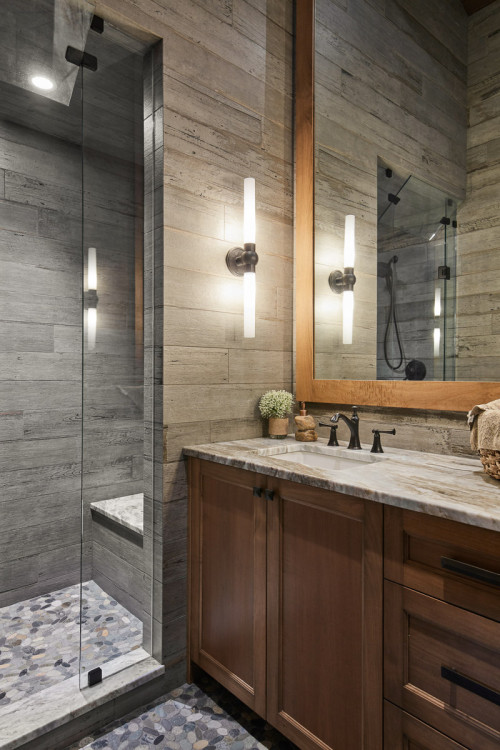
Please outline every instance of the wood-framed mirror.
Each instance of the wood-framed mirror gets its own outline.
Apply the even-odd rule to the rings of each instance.
[[[468,220],[467,256],[462,265],[477,262],[483,246],[486,254],[479,263],[482,273],[498,279],[498,288],[485,284],[485,305],[476,304],[474,310],[487,310],[484,320],[473,320],[484,348],[489,352],[488,368],[481,368],[482,380],[471,380],[475,364],[469,359],[468,378],[444,380],[408,380],[402,372],[392,379],[352,379],[352,375],[327,379],[315,362],[315,287],[318,283],[315,262],[316,207],[315,203],[317,143],[315,137],[315,68],[324,97],[328,75],[338,76],[334,100],[324,105],[321,115],[330,108],[334,113],[329,135],[332,154],[342,167],[330,182],[337,215],[345,196],[345,214],[358,215],[365,255],[372,248],[375,284],[377,280],[377,235],[376,178],[379,159],[442,190],[451,190],[463,175],[463,194],[455,197],[465,198],[466,154],[456,155],[461,141],[456,133],[445,134],[441,122],[462,122],[463,149],[467,145],[466,92],[467,71],[458,43],[468,20],[460,0],[456,0],[456,29],[442,13],[429,24],[427,38],[422,16],[437,4],[392,0],[382,3],[371,0],[296,0],[295,121],[296,197],[296,398],[310,402],[459,411],[500,397],[500,383],[496,381],[497,345],[500,335],[487,338],[489,329],[500,334],[500,260],[500,222],[492,217],[486,234],[474,234],[474,221]],[[384,60],[396,60],[392,90],[386,95],[381,89],[391,78],[377,59],[379,42],[387,22],[393,33],[402,33],[404,40],[382,41]],[[359,174],[360,168],[370,173],[370,193],[364,202],[356,199],[356,190],[345,176],[350,168]],[[437,71],[450,86],[457,77],[462,80],[462,92],[429,89],[433,78],[435,56],[444,70]],[[320,16],[320,40],[333,51],[317,66],[317,12]],[[368,101],[370,93],[374,96],[365,108],[372,133],[360,132],[363,114],[359,102]],[[393,125],[384,131],[384,112],[393,112],[401,134],[396,139]],[[468,276],[469,302],[481,299],[481,288],[474,294],[474,283],[481,284],[476,277]],[[437,27],[446,21],[450,35],[444,43],[436,37]],[[336,119],[345,138],[336,142]],[[418,46],[422,47],[423,72],[419,69]],[[422,150],[415,157],[404,151],[413,148]],[[417,129],[416,135],[403,129],[410,124]],[[369,37],[369,51],[365,54],[362,46]],[[459,109],[459,96],[464,97],[463,114]],[[487,225],[487,220],[476,223],[479,229]],[[338,118],[341,106],[345,105],[345,112]],[[425,107],[437,107],[436,111],[425,111]],[[383,135],[371,139],[373,131]],[[340,264],[332,261],[332,271]],[[476,71],[482,60],[475,60]],[[349,49],[349,34],[354,41]],[[446,111],[446,96],[451,110]],[[355,125],[350,130],[349,117]],[[436,117],[441,123],[434,127]],[[460,262],[456,275],[460,277]]]

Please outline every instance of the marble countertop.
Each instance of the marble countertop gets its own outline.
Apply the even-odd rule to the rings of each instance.
[[[132,495],[114,498],[93,502],[90,506],[92,510],[143,536],[143,507],[144,497],[142,493]]]
[[[383,454],[370,454],[370,446],[363,445],[363,451],[349,451],[344,447],[327,447],[326,440],[320,439],[315,443],[298,443],[292,436],[280,441],[263,438],[189,446],[184,448],[185,455],[246,469],[279,478],[352,495],[382,503],[425,513],[489,529],[500,530],[500,481],[494,480],[485,473],[478,458],[462,457],[387,448]],[[280,458],[284,453],[298,450],[315,451],[351,460],[347,467],[334,471]]]

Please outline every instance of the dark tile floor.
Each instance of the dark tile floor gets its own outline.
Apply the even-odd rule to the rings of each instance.
[[[210,678],[201,678],[198,685],[184,685],[145,707],[105,727],[99,735],[85,738],[67,750],[145,750],[154,747],[160,750],[275,750],[296,750],[296,746],[285,738]]]

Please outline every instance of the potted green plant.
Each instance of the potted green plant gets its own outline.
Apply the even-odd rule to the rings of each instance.
[[[291,411],[294,401],[293,395],[287,391],[281,390],[272,390],[265,393],[261,398],[259,402],[259,407],[262,417],[269,419],[269,437],[275,439],[281,439],[287,437],[289,422],[288,415]]]

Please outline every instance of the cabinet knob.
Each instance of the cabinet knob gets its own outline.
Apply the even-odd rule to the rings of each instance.
[[[262,497],[262,492],[263,492],[262,488],[258,487],[253,487],[253,496],[256,497]]]
[[[265,499],[270,501],[274,500],[274,490],[266,489],[264,495],[265,493]]]

